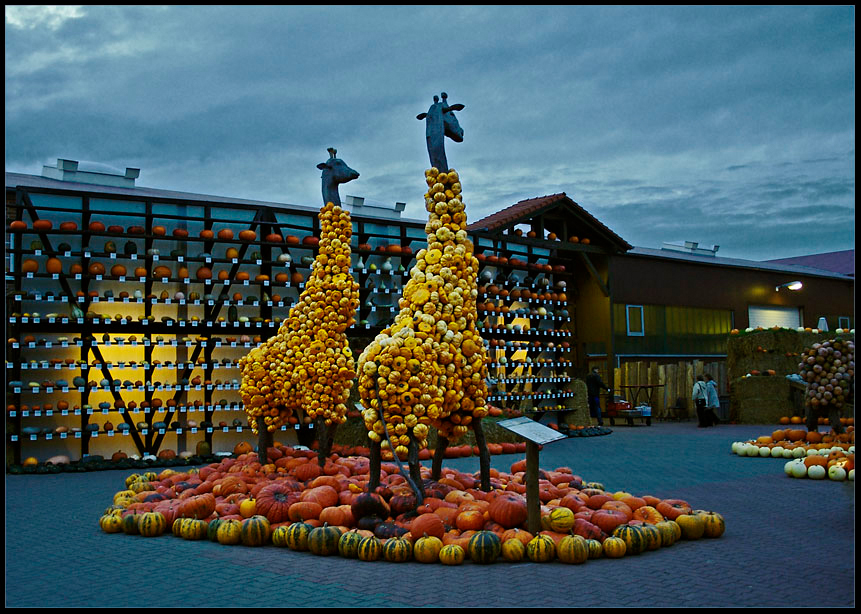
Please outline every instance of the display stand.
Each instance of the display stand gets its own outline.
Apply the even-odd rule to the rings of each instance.
[[[539,485],[539,445],[550,443],[557,440],[567,438],[564,434],[536,422],[527,416],[498,422],[499,426],[518,435],[526,440],[526,492],[528,516],[527,521],[527,530],[534,535],[541,531],[540,514]]]

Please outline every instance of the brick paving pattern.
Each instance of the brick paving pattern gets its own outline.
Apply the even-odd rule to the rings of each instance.
[[[550,469],[565,465],[588,481],[601,481],[608,490],[685,499],[696,508],[716,510],[726,518],[727,532],[718,540],[681,541],[670,547],[618,560],[598,559],[576,566],[528,563],[458,566],[374,563],[311,555],[274,547],[252,548],[182,540],[169,535],[154,539],[100,532],[97,520],[130,471],[6,477],[6,607],[175,607],[179,606],[346,607],[746,607],[854,607],[854,484],[789,478],[783,474],[784,460],[765,458],[741,458],[731,454],[730,443],[767,434],[773,427],[729,424],[702,430],[692,422],[615,427],[611,436],[566,439],[544,447],[540,466]],[[523,455],[492,456],[492,466],[505,470]],[[447,465],[476,472],[477,458],[448,460]]]

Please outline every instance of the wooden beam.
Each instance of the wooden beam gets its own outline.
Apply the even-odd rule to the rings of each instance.
[[[610,292],[606,284],[585,252],[577,252],[583,261],[591,275],[598,285],[605,297],[610,297]]]

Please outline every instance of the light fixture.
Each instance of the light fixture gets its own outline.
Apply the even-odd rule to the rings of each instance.
[[[803,285],[801,281],[791,281],[793,282],[788,282],[775,287],[775,291],[779,291],[782,288],[786,288],[790,290],[796,291],[802,289]]]

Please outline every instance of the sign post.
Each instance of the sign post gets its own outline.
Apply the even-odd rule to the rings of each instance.
[[[522,417],[498,422],[499,426],[518,435],[526,440],[526,492],[528,516],[527,521],[527,528],[530,533],[535,534],[541,531],[540,518],[539,483],[539,446],[548,443],[565,438],[565,435],[527,417]]]

